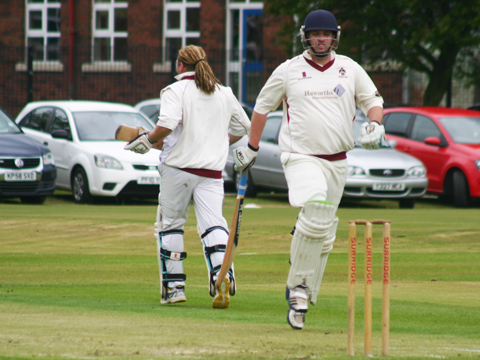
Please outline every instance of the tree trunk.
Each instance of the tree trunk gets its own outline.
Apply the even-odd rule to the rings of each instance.
[[[423,104],[425,106],[439,106],[450,85],[450,81],[458,50],[452,46],[447,46],[445,51],[444,49],[437,61],[433,65],[433,69],[429,75],[429,82],[424,93]]]

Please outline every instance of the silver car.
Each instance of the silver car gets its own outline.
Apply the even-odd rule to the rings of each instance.
[[[379,150],[365,150],[358,145],[352,150],[347,153],[348,173],[343,198],[375,199],[382,200],[384,199],[398,200],[400,208],[414,208],[415,199],[421,197],[425,194],[428,183],[425,167],[418,159],[395,150],[390,144],[386,144]],[[281,153],[278,146],[278,136],[283,114],[280,110],[269,114],[261,139],[260,148],[255,164],[250,168],[246,196],[255,196],[259,189],[287,191],[287,185],[280,159]],[[234,164],[232,154],[233,149],[240,146],[246,146],[248,140],[245,136],[238,142],[231,146],[225,170],[230,180],[236,184],[240,175],[234,171]],[[368,120],[358,109],[354,127],[355,140],[359,138],[361,124]]]

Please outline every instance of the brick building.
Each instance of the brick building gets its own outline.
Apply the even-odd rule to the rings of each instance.
[[[0,79],[2,86],[0,93],[0,106],[14,117],[29,100],[76,99],[92,99],[127,103],[132,105],[144,99],[157,97],[160,89],[172,81],[173,72],[172,61],[180,47],[189,44],[201,45],[206,50],[209,62],[222,83],[231,86],[241,101],[253,104],[258,91],[270,73],[286,56],[277,44],[276,38],[281,22],[264,14],[262,1],[248,0],[2,0],[0,4]]]

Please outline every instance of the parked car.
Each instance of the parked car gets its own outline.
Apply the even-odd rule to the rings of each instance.
[[[348,175],[343,197],[363,199],[383,199],[398,200],[400,208],[413,208],[416,199],[424,195],[427,188],[427,179],[424,166],[418,159],[395,150],[389,144],[385,144],[380,150],[365,150],[358,145],[352,150],[347,153]],[[281,153],[278,146],[278,135],[282,119],[282,112],[276,111],[268,115],[266,125],[261,138],[259,154],[254,164],[249,170],[247,189],[247,196],[255,196],[258,189],[287,190],[287,185],[280,159]],[[234,182],[238,182],[239,173],[235,172],[232,151],[235,147],[247,145],[247,138],[245,137],[231,147],[225,171]],[[358,109],[354,127],[354,135],[356,140],[360,135],[360,129],[361,123],[368,120]]]
[[[140,126],[148,130],[154,129],[154,124],[147,117],[129,105],[90,101],[43,101],[29,103],[17,116],[16,121],[27,135],[39,141],[50,148],[55,159],[57,170],[56,187],[73,191],[74,202],[87,203],[92,201],[94,197],[157,197],[159,189],[158,158],[159,152],[155,150],[143,155],[124,150],[125,143],[114,139],[115,130],[120,125]]]
[[[480,112],[472,110],[438,107],[405,107],[385,109],[384,123],[387,137],[396,141],[398,150],[418,158],[427,166],[427,174],[429,181],[428,192],[452,199],[455,206],[460,207],[467,207],[473,198],[480,198]]]
[[[152,99],[148,99],[140,102],[135,105],[134,104],[134,108],[140,111],[144,114],[155,123],[156,123],[159,115],[160,107],[160,99],[158,98],[154,98]]]
[[[51,152],[48,148],[37,141],[25,135],[13,120],[0,108],[0,198],[19,197],[22,203],[39,204],[43,204],[47,196],[52,195],[55,189],[56,169],[53,156]]]

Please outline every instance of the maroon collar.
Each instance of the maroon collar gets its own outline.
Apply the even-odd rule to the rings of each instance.
[[[182,77],[181,80],[194,80],[195,78],[195,76],[193,75],[187,75],[189,76]]]
[[[304,56],[305,61],[310,65],[316,69],[322,72],[326,71],[327,70],[334,64],[335,58],[334,58],[328,62],[328,63],[323,66],[320,65],[311,60]]]

